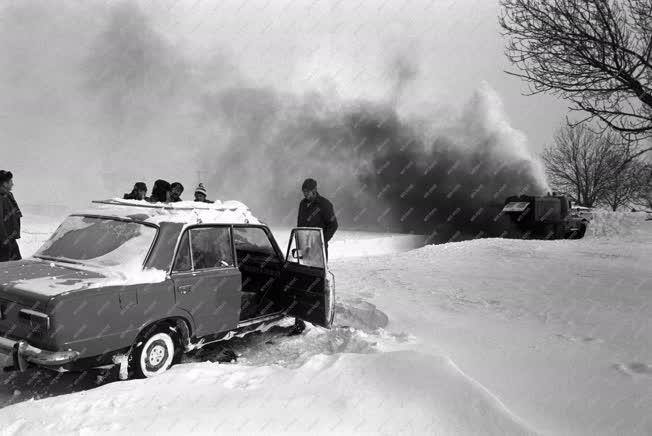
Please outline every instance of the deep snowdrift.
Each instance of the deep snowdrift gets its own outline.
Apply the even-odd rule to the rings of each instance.
[[[647,216],[645,212],[624,212],[594,211],[592,214],[593,217],[588,228],[587,233],[588,237],[594,239],[614,238],[623,241],[642,241],[650,238],[649,226],[643,223]]]
[[[67,374],[57,376],[35,373],[1,376],[0,395],[8,403],[20,403],[0,409],[1,434],[53,433],[60,434],[133,433],[185,433],[198,432],[351,434],[355,433],[466,434],[652,434],[652,266],[652,223],[641,214],[604,214],[585,239],[577,241],[531,241],[488,239],[440,245],[387,255],[355,257],[355,246],[375,237],[367,235],[334,241],[331,266],[336,276],[338,299],[335,328],[329,331],[313,327],[300,337],[286,337],[283,327],[231,341],[228,345],[241,355],[236,364],[213,363],[220,350],[204,350],[160,377],[95,386],[94,376]],[[34,402],[27,398],[58,396]],[[335,247],[346,247],[336,255]]]

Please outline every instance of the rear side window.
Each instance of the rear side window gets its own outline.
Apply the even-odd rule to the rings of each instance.
[[[234,240],[236,251],[240,252],[241,251],[253,254],[271,255],[275,256],[276,252],[269,238],[263,229],[255,227],[234,227]]]
[[[231,242],[230,229],[227,227],[206,227],[204,228],[194,228],[185,232],[181,240],[173,270],[176,271],[194,271],[206,269],[234,267],[234,259]]]

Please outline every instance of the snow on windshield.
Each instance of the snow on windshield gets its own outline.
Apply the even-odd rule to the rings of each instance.
[[[48,241],[37,252],[35,256],[59,259],[63,261],[72,261],[95,266],[114,268],[123,266],[131,268],[136,264],[141,267],[156,235],[156,228],[137,223],[110,219],[79,216],[70,216],[62,224]]]
[[[91,226],[94,223],[90,222],[82,222],[81,220],[69,219],[73,217],[69,217],[64,220],[50,238],[46,240],[38,251],[43,251],[48,249],[60,236],[65,234],[71,231],[78,230]]]

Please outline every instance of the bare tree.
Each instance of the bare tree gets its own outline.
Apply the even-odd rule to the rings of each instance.
[[[622,163],[627,157],[627,148],[619,144],[619,138],[613,133],[599,135],[590,130],[585,124],[574,126],[564,126],[556,133],[553,144],[544,150],[542,157],[551,185],[555,190],[567,193],[575,201],[583,206],[592,207],[602,200],[611,185],[615,174],[622,170]]]
[[[645,165],[641,175],[640,188],[637,193],[637,195],[632,202],[634,205],[643,207],[651,211],[652,211],[652,163],[648,162],[643,165]]]
[[[639,139],[652,136],[652,0],[501,0],[500,24],[507,38],[506,55],[518,71],[509,73],[528,82],[531,94],[548,92],[569,100],[571,111],[583,111],[587,116],[577,124],[594,119],[601,120],[602,126]],[[648,147],[628,152],[632,159],[652,149]]]
[[[652,165],[639,159],[629,161],[621,170],[614,172],[611,176],[611,180],[598,202],[609,207],[614,211],[622,207],[630,207],[642,203],[643,199],[647,199],[650,190],[652,179]],[[624,156],[614,156],[614,159],[622,159],[626,157]],[[620,163],[614,161],[614,166],[619,167]]]

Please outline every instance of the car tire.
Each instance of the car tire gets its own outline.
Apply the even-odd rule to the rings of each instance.
[[[139,378],[149,378],[161,374],[171,367],[175,358],[176,353],[175,346],[175,341],[171,334],[172,332],[161,329],[154,331],[150,334],[137,345],[132,352],[131,363],[135,375]]]

